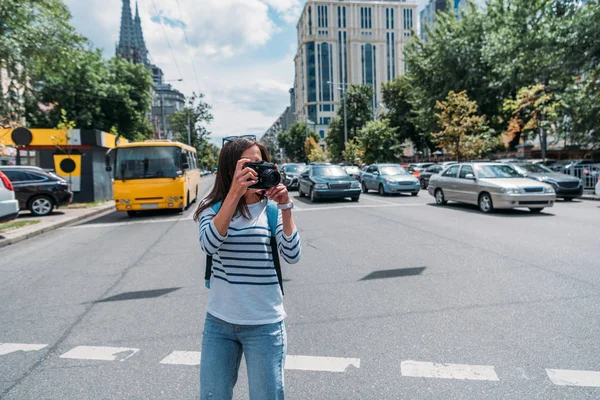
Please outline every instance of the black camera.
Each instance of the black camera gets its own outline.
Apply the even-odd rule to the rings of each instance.
[[[264,161],[259,162],[250,162],[245,164],[244,167],[250,168],[256,171],[258,175],[257,177],[258,181],[257,184],[250,186],[249,189],[260,190],[265,190],[278,185],[281,181],[281,174],[277,170],[276,166],[274,164]]]

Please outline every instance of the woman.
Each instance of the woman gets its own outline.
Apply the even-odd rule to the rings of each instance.
[[[203,251],[213,257],[210,291],[202,342],[200,384],[201,399],[219,400],[232,398],[242,354],[246,360],[251,400],[284,399],[284,366],[286,347],[285,313],[282,301],[282,294],[274,265],[270,243],[270,232],[264,197],[278,204],[279,209],[276,233],[276,241],[279,252],[284,260],[291,264],[298,262],[301,254],[300,240],[292,215],[293,204],[285,186],[281,184],[264,192],[248,189],[258,181],[256,171],[244,165],[249,162],[269,161],[268,152],[264,145],[248,138],[240,138],[223,146],[219,159],[215,187],[200,205],[194,216],[196,221],[200,220],[200,241]]]

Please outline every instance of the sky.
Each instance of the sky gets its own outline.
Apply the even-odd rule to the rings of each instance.
[[[195,92],[202,92],[213,109],[214,120],[209,127],[214,142],[220,144],[220,137],[251,133],[261,137],[289,105],[289,92],[294,80],[294,58],[297,46],[296,25],[305,0],[138,0],[145,41],[150,54],[151,62],[162,68],[166,81],[188,96]],[[119,34],[122,0],[64,0],[72,14],[72,25],[98,48],[102,49],[106,59],[114,56]],[[135,13],[135,0],[131,0],[132,13]],[[425,0],[413,0],[421,7]]]

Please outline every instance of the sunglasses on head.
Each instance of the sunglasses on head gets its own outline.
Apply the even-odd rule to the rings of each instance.
[[[245,138],[249,139],[256,140],[256,135],[240,135],[238,136],[230,136],[223,138],[223,142],[222,144],[223,146],[228,143],[232,142],[240,138]]]

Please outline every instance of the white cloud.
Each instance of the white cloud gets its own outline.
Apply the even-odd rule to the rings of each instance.
[[[184,82],[169,82],[188,96],[194,91],[200,91],[206,94],[208,102],[213,105],[214,120],[210,128],[215,142],[220,142],[219,137],[241,133],[251,133],[262,134],[284,110],[289,101],[289,88],[293,81],[294,66],[293,61],[294,46],[290,46],[290,53],[278,55],[275,61],[252,57],[253,51],[268,49],[269,41],[281,30],[269,16],[269,11],[277,13],[283,21],[291,21],[295,25],[302,1],[296,0],[150,0],[138,3],[146,44],[153,62],[162,68],[167,80],[183,78]],[[103,48],[106,57],[113,56],[118,39],[122,5],[121,0],[65,0],[74,15],[72,23],[78,31],[91,40],[95,46]],[[183,22],[190,45],[188,49],[180,22]],[[243,57],[245,62],[235,63],[236,57]],[[168,23],[158,24],[158,15]],[[135,0],[131,0],[133,13],[135,13]],[[191,64],[194,59],[196,74]],[[165,34],[171,46],[170,50]]]

